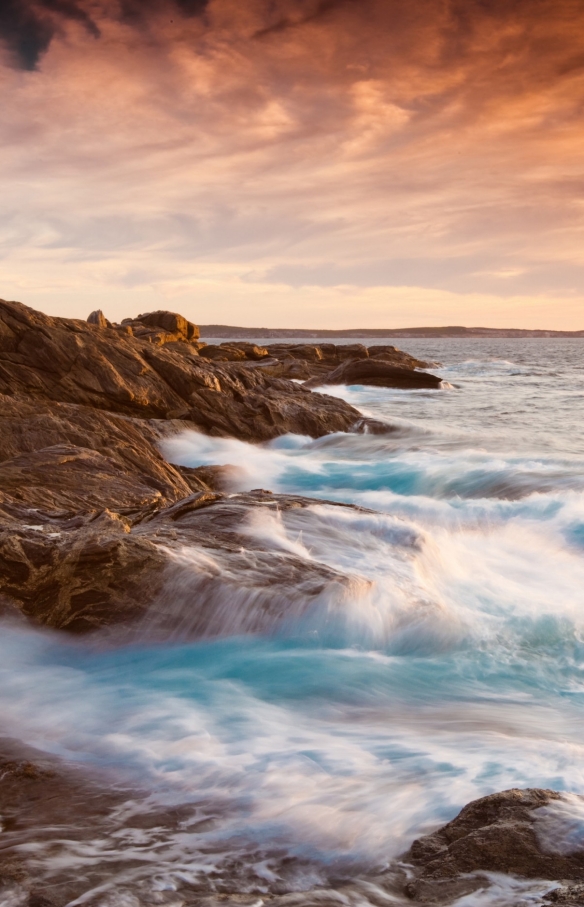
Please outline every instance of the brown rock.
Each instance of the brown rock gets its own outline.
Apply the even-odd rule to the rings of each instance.
[[[130,418],[81,406],[22,398],[0,396],[0,463],[20,456],[63,445],[85,451],[95,451],[105,458],[115,461],[116,467],[127,479],[136,482],[141,488],[148,487],[153,496],[159,492],[161,504],[174,502],[189,493],[189,487],[177,469],[165,461],[156,445],[171,429],[179,430],[184,425],[165,422],[159,423]],[[20,468],[40,472],[40,490],[43,483],[52,486],[51,469],[43,476],[42,462],[33,458],[27,468],[24,461],[20,461]],[[82,501],[84,489],[77,487],[72,477],[68,492]],[[107,501],[101,497],[101,507],[108,506]]]
[[[166,311],[157,311],[140,315],[133,319],[124,319],[120,327],[129,331],[134,335],[148,342],[160,345],[170,342],[180,341],[196,343],[199,337],[199,328],[179,314]]]
[[[320,377],[312,379],[305,384],[306,387],[314,387],[327,384],[364,385],[413,389],[414,388],[431,388],[438,389],[441,385],[441,379],[428,373],[416,371],[391,365],[377,359],[358,360],[352,359],[344,362],[331,372]]]
[[[341,345],[337,346],[337,355],[340,361],[351,359],[366,359],[370,356],[367,347],[362,344],[356,343],[354,344]]]
[[[105,317],[102,310],[98,309],[90,313],[87,319],[87,323],[95,325],[101,328],[111,327],[111,325]]]
[[[173,334],[178,335],[177,339],[188,341],[196,341],[199,337],[199,328],[179,314],[166,311],[157,311],[138,316],[135,320],[149,327],[154,327],[159,328],[169,334]]]
[[[246,353],[241,349],[227,345],[207,345],[199,351],[200,356],[207,359],[218,361],[244,361],[246,358]]]
[[[23,454],[0,464],[0,504],[15,503],[39,508],[47,512],[56,511],[85,512],[110,508],[115,508],[118,513],[131,513],[151,506],[165,503],[165,496],[158,483],[150,477],[140,475],[138,470],[128,468],[128,464],[122,464],[115,458],[96,451],[62,444]],[[176,478],[175,489],[180,484],[180,477]]]
[[[275,376],[307,381],[327,375],[346,360],[365,359],[371,357],[380,358],[397,367],[409,370],[425,367],[425,363],[391,346],[373,346],[368,348],[361,344],[336,345],[332,343],[308,344],[279,343],[270,345],[265,348],[270,358],[266,363],[266,371]],[[280,364],[274,367],[273,360]],[[324,382],[315,382],[313,386]]]
[[[262,492],[231,495],[205,490],[191,494],[167,508],[145,507],[143,511],[124,516],[109,510],[73,515],[61,512],[46,513],[14,502],[0,506],[0,581],[5,607],[45,626],[77,633],[116,626],[116,642],[121,642],[121,624],[129,635],[211,636],[229,632],[255,632],[272,628],[278,621],[299,616],[323,596],[329,604],[343,597],[352,578],[323,564],[271,547],[246,531],[251,514],[257,510],[282,514],[307,508],[314,500]]]
[[[193,492],[210,490],[215,491],[232,491],[241,479],[241,470],[237,467],[229,465],[216,465],[193,467],[178,466],[174,466],[188,484]]]
[[[416,900],[431,901],[454,897],[484,885],[484,878],[462,878],[470,874],[485,872],[499,872],[535,879],[584,881],[584,851],[564,855],[544,851],[536,832],[536,817],[534,811],[562,798],[559,793],[550,790],[530,789],[524,790],[512,789],[476,800],[465,806],[455,819],[439,830],[414,842],[404,859],[418,868],[418,877],[406,886],[407,895]]]
[[[233,342],[225,343],[220,344],[220,347],[226,347],[243,351],[246,359],[254,361],[259,361],[270,356],[268,349],[246,341],[237,341]]]
[[[360,413],[340,399],[310,393],[305,389],[271,375],[255,362],[212,362],[198,355],[196,344],[173,340],[160,346],[138,336],[123,334],[116,330],[98,329],[84,322],[50,317],[17,303],[0,302],[0,394],[22,396],[31,399],[81,405],[144,419],[186,419],[202,430],[217,435],[228,435],[251,441],[268,440],[286,432],[294,432],[317,437],[332,431],[348,430],[359,421]],[[141,318],[180,326],[180,322],[164,321],[171,313],[152,313]],[[145,332],[155,329],[136,321]]]

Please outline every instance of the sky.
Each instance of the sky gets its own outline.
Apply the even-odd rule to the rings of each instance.
[[[179,311],[195,322],[277,327],[374,328],[452,324],[584,330],[584,4],[581,0],[0,0],[0,295],[56,315],[83,317],[98,307],[113,321],[155,309]]]

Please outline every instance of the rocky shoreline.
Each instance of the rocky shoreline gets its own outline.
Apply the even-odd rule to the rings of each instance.
[[[97,311],[87,322],[50,317],[13,302],[0,302],[0,610],[5,618],[78,634],[96,633],[116,641],[214,636],[221,632],[221,602],[228,598],[234,613],[242,602],[239,632],[255,632],[313,607],[322,598],[341,601],[352,579],[315,560],[309,563],[290,550],[276,549],[246,529],[254,512],[287,521],[309,518],[314,499],[257,489],[242,492],[230,467],[187,468],[167,462],[158,449],[162,440],[187,429],[258,444],[290,432],[317,438],[331,432],[391,432],[392,426],[366,418],[343,400],[311,389],[337,383],[437,389],[441,379],[419,370],[428,365],[390,346],[279,343],[264,347],[251,342],[201,343],[197,327],[173,312],[155,312],[113,326]],[[38,853],[49,853],[55,827],[67,841],[80,842],[98,829],[114,850],[121,827],[139,828],[154,820],[139,811],[142,794],[93,777],[5,738],[0,741],[0,814],[1,818],[0,903],[17,907],[60,907],[72,903],[97,903],[82,896],[120,868],[111,858],[95,865],[75,881],[63,869],[50,874]],[[568,905],[584,903],[584,851],[558,852],[538,831],[539,816],[565,801],[554,791],[508,791],[471,803],[447,826],[415,842],[399,864],[375,883],[395,901],[445,904],[487,885],[490,872],[565,883],[548,894],[550,902]],[[187,805],[155,815],[160,840],[182,824],[194,821]],[[298,901],[275,894],[266,899],[281,904],[339,903],[338,897],[324,893]],[[214,895],[185,885],[180,904],[212,904]],[[257,895],[237,895],[237,881],[221,898],[235,904],[257,903]],[[196,571],[183,561],[185,549],[199,559]],[[133,818],[119,807],[130,798],[137,805]],[[199,605],[195,614],[189,604],[195,594]],[[34,845],[36,858],[23,856]]]
[[[189,907],[216,907],[220,904],[251,905],[261,902],[279,907],[336,907],[340,903],[354,907],[360,904],[435,905],[472,904],[471,896],[501,883],[504,873],[511,883],[506,897],[496,902],[507,907],[535,904],[580,907],[584,901],[584,851],[564,853],[547,833],[568,802],[562,794],[547,789],[509,790],[472,801],[447,825],[413,843],[409,851],[379,875],[338,882],[332,888],[324,886],[297,895],[276,890],[266,895],[265,879],[254,874],[253,866],[240,865],[214,879],[203,874],[196,883],[186,880],[169,892],[150,887],[156,868],[132,846],[135,840],[156,842],[161,854],[172,851],[172,840],[207,821],[199,803],[151,804],[148,791],[134,788],[115,776],[97,775],[7,738],[0,737],[0,815],[2,819],[0,863],[0,902],[7,907],[51,907],[154,904]]]
[[[317,437],[336,431],[391,431],[391,426],[368,419],[341,399],[312,391],[297,381],[341,380],[347,369],[370,368],[375,384],[383,374],[398,387],[407,382],[436,387],[440,380],[416,370],[422,363],[395,349],[354,346],[281,345],[268,350],[251,344],[207,346],[198,341],[198,328],[173,312],[153,313],[113,326],[98,311],[86,322],[49,317],[18,303],[1,302],[0,307],[0,607],[47,626],[77,632],[140,620],[161,596],[171,554],[185,545],[216,554],[226,574],[262,601],[268,589],[288,602],[293,589],[302,589],[308,603],[329,584],[343,584],[330,569],[315,565],[313,578],[291,553],[265,552],[246,537],[245,551],[254,550],[256,567],[251,576],[242,557],[237,565],[242,525],[250,511],[258,507],[282,511],[307,504],[261,493],[233,496],[227,469],[192,470],[167,463],[157,447],[163,438],[187,429],[254,442],[267,441],[288,432]]]

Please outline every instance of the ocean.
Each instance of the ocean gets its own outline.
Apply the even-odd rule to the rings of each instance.
[[[186,465],[231,463],[241,467],[240,489],[262,488],[357,505],[353,510],[316,502],[312,508],[258,516],[248,530],[269,545],[331,566],[350,577],[345,596],[277,622],[260,635],[237,635],[227,606],[218,636],[111,647],[6,625],[0,639],[0,707],[3,733],[90,768],[109,771],[152,792],[139,808],[190,803],[193,819],[171,835],[129,829],[112,840],[63,843],[56,863],[80,874],[88,860],[112,860],[111,879],[82,902],[100,905],[181,905],[181,886],[197,885],[218,903],[356,905],[403,903],[383,875],[417,837],[452,819],[469,800],[510,787],[544,787],[584,794],[584,343],[573,339],[476,339],[408,340],[406,351],[437,365],[429,369],[446,382],[439,392],[356,387],[326,389],[393,427],[387,434],[336,434],[316,440],[290,435],[260,446],[188,432],[165,443],[168,459]],[[489,887],[456,903],[480,907],[540,903],[545,886],[495,876]],[[574,819],[571,834],[584,844],[584,813]],[[115,869],[121,855],[131,861],[132,871]],[[37,855],[49,867],[55,852]]]

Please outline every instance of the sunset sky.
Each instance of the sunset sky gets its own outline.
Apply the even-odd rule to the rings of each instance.
[[[81,317],[100,306],[111,320],[167,307],[201,323],[336,328],[458,324],[584,330],[584,2],[575,0],[4,0],[0,8],[1,121],[0,297],[19,300],[53,314]]]

